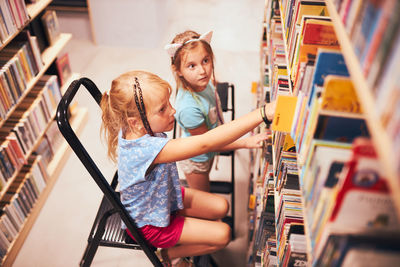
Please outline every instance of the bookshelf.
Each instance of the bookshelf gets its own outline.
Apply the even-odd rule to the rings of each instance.
[[[250,193],[256,204],[250,207],[250,242],[248,254],[248,266],[293,266],[295,261],[297,266],[351,266],[356,263],[360,266],[393,266],[400,260],[399,249],[400,188],[398,155],[398,137],[388,130],[388,118],[383,117],[389,108],[379,110],[378,96],[382,107],[381,89],[394,90],[395,77],[390,77],[387,73],[397,75],[389,57],[399,58],[398,40],[400,20],[396,18],[400,5],[399,1],[363,1],[317,0],[311,1],[266,0],[260,53],[261,65],[261,78],[255,100],[257,108],[270,98],[275,101],[281,95],[294,95],[297,102],[291,129],[286,132],[272,131],[271,141],[266,143],[261,153],[254,153]],[[361,14],[375,20],[376,28],[367,27],[372,33],[359,30],[366,20]],[[388,51],[383,63],[368,49],[376,49],[377,53],[385,47]],[[392,87],[387,89],[377,73],[393,79]],[[380,65],[373,78],[367,75],[373,63]],[[385,23],[392,27],[393,38],[383,32]],[[378,43],[382,35],[396,44],[390,45]],[[283,74],[275,66],[286,63],[287,72]],[[346,25],[347,14],[352,14],[354,25]],[[289,79],[290,91],[280,86],[285,79]],[[297,174],[299,183],[297,190],[291,183]],[[271,217],[271,207],[274,218],[265,220],[267,211]],[[385,218],[382,224],[374,224],[378,218]],[[347,132],[347,128],[357,123],[357,127]],[[337,121],[334,127],[329,128],[330,121]],[[307,58],[301,56],[302,51],[307,51]],[[259,131],[270,131],[265,125]],[[396,98],[392,102],[398,105],[400,101]],[[288,147],[296,148],[292,154]],[[374,42],[375,46],[370,46],[367,42]],[[300,199],[292,197],[299,194]],[[334,84],[342,86],[340,90]],[[350,98],[352,103],[346,102]]]
[[[394,157],[390,156],[394,154],[392,142],[382,124],[381,120],[377,114],[375,99],[372,93],[372,88],[369,86],[363,73],[358,59],[354,52],[354,50],[344,26],[334,5],[332,0],[327,0],[326,2],[331,17],[334,23],[336,33],[339,41],[342,47],[342,51],[352,79],[357,82],[354,83],[359,98],[362,105],[375,147],[377,151],[387,178],[391,186],[392,196],[395,202],[398,211],[400,211],[400,179],[399,175],[396,171],[397,164]],[[397,214],[400,216],[400,212]]]
[[[11,266],[18,254],[18,253],[22,246],[40,212],[57,180],[59,174],[62,169],[64,163],[68,158],[70,154],[71,150],[69,146],[65,140],[50,163],[47,168],[48,173],[51,178],[47,184],[46,187],[37,200],[34,207],[24,223],[17,237],[11,245],[11,248],[3,260],[2,266]],[[72,116],[71,125],[78,135],[82,130],[84,125],[88,118],[87,109],[83,108],[78,108]]]
[[[7,38],[3,38],[0,48],[0,55],[6,56],[15,44],[14,40],[24,38],[22,43],[25,50],[20,49],[17,42],[18,52],[10,57],[14,60],[15,56],[19,62],[15,64],[12,78],[15,84],[19,83],[18,95],[9,92],[4,94],[0,97],[3,101],[13,94],[13,99],[11,104],[2,103],[1,112],[0,130],[2,134],[2,150],[4,154],[1,158],[2,172],[6,171],[10,177],[2,177],[0,195],[0,203],[2,203],[2,213],[0,219],[1,230],[0,235],[0,266],[11,266],[48,197],[70,152],[69,146],[62,138],[54,126],[57,102],[58,98],[63,94],[72,80],[77,79],[80,74],[73,73],[65,84],[60,87],[56,76],[49,75],[54,73],[54,64],[60,54],[73,35],[66,33],[60,33],[56,41],[41,51],[34,37],[30,38],[26,31],[32,21],[40,17],[47,9],[52,0],[40,0],[32,4],[26,4],[27,17]],[[71,111],[71,126],[79,133],[85,124],[87,117],[87,109],[76,106]],[[9,128],[11,133],[16,133],[14,144],[19,143],[18,148],[5,146],[3,142],[11,140],[7,132]],[[29,147],[24,139],[15,132],[17,125],[22,125],[23,132],[29,132]],[[48,134],[51,132],[59,137],[57,146],[50,143]],[[42,163],[45,156],[38,152],[44,145],[52,157],[46,156],[46,164]],[[41,178],[33,171],[34,167],[39,171]],[[19,197],[24,194],[24,201]],[[8,60],[2,67],[9,64]],[[3,83],[3,93],[6,90]],[[25,1],[18,1],[19,5]],[[7,82],[11,89],[11,82]],[[29,55],[23,52],[30,51]],[[31,66],[36,66],[35,71]]]

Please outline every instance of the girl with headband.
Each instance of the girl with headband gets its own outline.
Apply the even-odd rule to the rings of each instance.
[[[168,139],[165,132],[173,130],[175,111],[169,101],[172,89],[168,83],[152,73],[141,71],[131,71],[121,75],[113,80],[109,92],[103,94],[101,102],[102,116],[102,132],[107,142],[109,158],[117,162],[121,201],[138,226],[144,238],[153,246],[159,248],[158,253],[165,266],[170,266],[172,259],[211,253],[223,248],[230,242],[231,233],[228,225],[219,220],[228,213],[228,203],[223,197],[194,189],[181,187],[175,162],[220,149],[253,129],[263,121],[273,118],[274,110],[269,106],[254,111],[234,121],[202,134],[186,138]]]
[[[176,82],[177,90],[177,94],[175,102],[176,110],[176,121],[183,130],[182,137],[187,137],[202,134],[214,128],[223,123],[222,112],[218,95],[216,91],[216,81],[214,71],[214,55],[210,44],[212,35],[212,31],[206,33],[201,35],[193,31],[186,31],[175,36],[171,44],[166,45],[165,48],[171,58],[171,66]],[[216,152],[209,152],[177,163],[185,175],[189,187],[208,192],[210,191],[210,182],[209,175]],[[241,139],[225,146],[221,147],[219,151],[228,151],[243,148],[258,148],[262,146],[262,141],[267,138],[266,134],[260,134]]]

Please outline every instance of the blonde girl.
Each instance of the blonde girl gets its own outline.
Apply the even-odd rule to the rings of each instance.
[[[202,134],[214,128],[223,123],[219,98],[215,88],[216,82],[214,71],[214,55],[210,43],[212,35],[211,31],[201,35],[193,31],[186,31],[177,35],[165,48],[171,58],[171,67],[176,81],[177,89],[177,93],[175,104],[177,111],[175,116],[178,124],[183,130],[182,137],[187,137]],[[211,169],[216,152],[211,151],[177,163],[184,173],[189,187],[209,192],[210,188],[209,174]],[[264,133],[241,139],[220,148],[220,151],[228,151],[241,148],[257,148],[261,146],[261,141],[267,137]]]
[[[230,226],[220,221],[228,211],[228,202],[222,197],[194,189],[181,187],[175,162],[220,149],[250,131],[263,121],[273,117],[272,106],[256,110],[232,122],[228,123],[202,134],[186,138],[168,139],[164,133],[173,130],[175,110],[170,103],[171,88],[169,84],[154,74],[144,71],[130,71],[114,79],[108,93],[104,93],[101,101],[102,115],[102,131],[107,141],[109,158],[117,161],[119,182],[122,202],[138,226],[144,238],[152,245],[161,249],[161,259],[167,266],[171,259],[211,253],[225,247],[230,241]]]

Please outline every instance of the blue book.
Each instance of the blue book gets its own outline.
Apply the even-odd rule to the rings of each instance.
[[[332,50],[323,49],[319,49],[317,54],[314,74],[312,79],[311,90],[309,96],[308,106],[311,107],[312,99],[317,96],[316,87],[322,87],[326,76],[331,74],[336,75],[344,76],[348,77],[349,75],[343,56],[340,52]]]
[[[360,136],[364,137],[368,137],[370,136],[365,120],[361,118],[355,118],[338,116],[328,115],[319,115],[317,125],[314,135],[314,139],[320,139],[330,141],[342,142],[347,143],[352,143],[355,138]]]

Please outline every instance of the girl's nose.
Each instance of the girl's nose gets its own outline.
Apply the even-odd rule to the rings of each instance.
[[[206,69],[205,66],[201,65],[200,70],[201,74],[202,74],[206,73]]]

